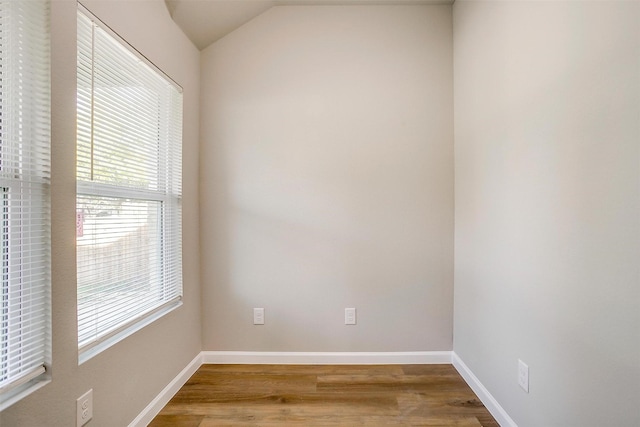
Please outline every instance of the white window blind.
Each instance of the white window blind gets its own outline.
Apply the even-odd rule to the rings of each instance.
[[[0,250],[1,254],[0,275],[0,410],[10,404],[45,372],[45,364],[48,359],[50,322],[49,305],[50,264],[49,197],[50,163],[49,159],[50,133],[49,2],[45,1],[22,1],[0,0]]]
[[[78,340],[81,353],[105,342],[109,345],[114,339],[179,303],[182,294],[181,201],[182,92],[176,85],[87,12],[78,10],[77,186],[77,230]]]

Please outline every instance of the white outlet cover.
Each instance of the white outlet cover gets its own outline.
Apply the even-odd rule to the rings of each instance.
[[[356,308],[345,308],[345,325],[356,325],[357,321],[356,316]]]
[[[528,365],[523,362],[522,360],[518,360],[518,384],[525,392],[529,393],[529,369]]]
[[[253,311],[253,324],[256,325],[264,325],[265,323],[264,308],[254,308]]]
[[[77,427],[81,427],[83,426],[92,419],[93,413],[92,389],[91,389],[77,399],[76,407],[77,409]]]

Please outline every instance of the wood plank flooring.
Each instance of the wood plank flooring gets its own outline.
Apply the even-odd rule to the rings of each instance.
[[[451,365],[312,365],[202,365],[151,423],[150,427],[279,426],[413,426],[500,427]]]

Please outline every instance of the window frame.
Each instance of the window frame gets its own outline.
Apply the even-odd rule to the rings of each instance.
[[[0,412],[50,382],[51,349],[50,246],[50,147],[51,143],[50,126],[50,0],[41,0],[27,5],[2,1],[3,18],[11,23],[10,28],[0,30],[0,49],[4,51],[4,32],[9,31],[7,44],[18,50],[2,58],[13,64],[18,63],[17,70],[10,66],[3,74],[14,86],[13,90],[2,91],[4,98],[0,112],[0,133],[7,133],[0,141],[0,187],[1,225],[0,236],[2,261],[0,275],[0,327],[4,332],[0,337],[0,363],[4,364],[3,383],[0,388]],[[17,25],[30,19],[42,20],[38,25],[27,28]],[[29,59],[36,57],[32,49],[37,49],[37,60]],[[9,119],[4,119],[5,111],[9,112]],[[10,8],[9,18],[3,14]],[[7,366],[19,366],[12,370]]]
[[[181,231],[182,225],[182,216],[181,163],[177,170],[170,173],[178,173],[177,181],[171,180],[169,187],[173,188],[176,181],[179,190],[175,193],[168,191],[157,191],[141,188],[132,188],[102,182],[80,179],[76,170],[77,182],[76,202],[83,197],[98,197],[137,200],[152,202],[159,202],[159,250],[161,254],[169,253],[167,246],[167,234],[175,238],[175,233],[167,232],[171,223],[176,228],[178,240],[177,253],[169,255],[177,266],[167,261],[161,262],[158,272],[160,276],[166,277],[166,270],[171,267],[178,268],[178,293],[172,298],[164,301],[160,304],[138,314],[134,317],[99,335],[95,340],[81,344],[79,335],[78,343],[79,365],[113,345],[181,306],[183,295]],[[93,33],[96,27],[103,31],[122,47],[132,54],[176,89],[180,96],[180,109],[179,150],[182,151],[182,88],[173,80],[139,51],[82,5],[78,3],[78,20],[81,15],[91,22]],[[170,160],[171,146],[161,146],[158,150],[160,154],[157,172],[158,177],[164,173],[163,169]],[[157,111],[171,112],[170,103]],[[166,213],[169,208],[174,210],[173,217],[169,217]],[[166,289],[166,283],[163,279],[159,285],[160,289]],[[78,44],[81,37],[78,33]]]

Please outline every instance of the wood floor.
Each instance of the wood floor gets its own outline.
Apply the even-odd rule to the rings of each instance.
[[[282,426],[419,426],[500,427],[451,365],[312,366],[306,365],[203,365],[190,379],[150,424],[151,427]]]

